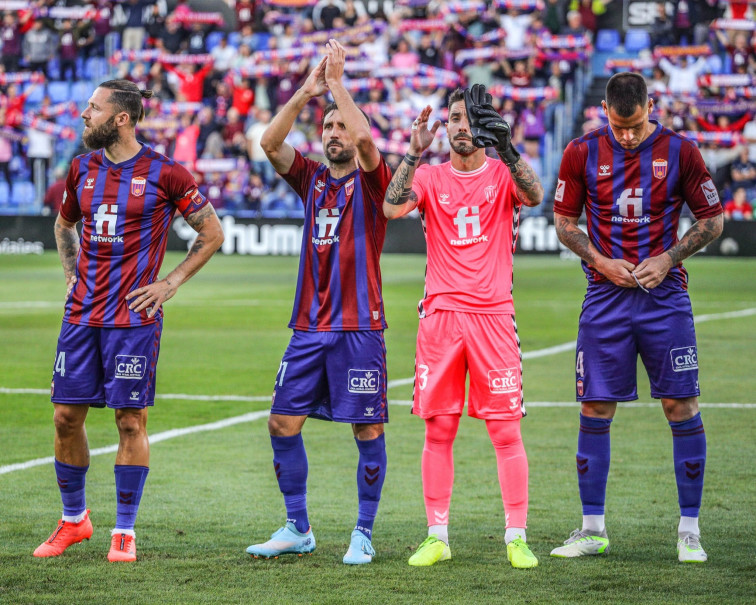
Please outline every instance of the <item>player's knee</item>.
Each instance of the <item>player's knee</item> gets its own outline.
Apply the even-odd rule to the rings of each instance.
[[[455,415],[439,415],[426,419],[426,442],[437,444],[446,444],[453,443],[457,433],[460,417]]]
[[[682,422],[691,418],[698,413],[698,401],[697,397],[680,399],[667,399],[663,398],[661,401],[666,418],[672,422]]]
[[[130,411],[120,410],[116,410],[116,424],[121,437],[132,438],[146,433],[146,415],[140,412],[135,413]]]
[[[72,410],[58,407],[54,413],[54,424],[57,435],[64,437],[77,433],[81,428],[84,422],[84,417]]]
[[[486,425],[490,438],[494,447],[498,449],[513,447],[517,448],[521,447],[522,443],[520,420],[487,420]]]

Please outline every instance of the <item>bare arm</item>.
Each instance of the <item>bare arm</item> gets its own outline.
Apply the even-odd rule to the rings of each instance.
[[[517,196],[522,204],[531,207],[537,206],[542,202],[544,195],[543,187],[538,176],[529,164],[524,160],[521,157],[510,170],[515,183]]]
[[[660,255],[648,258],[639,264],[635,271],[641,285],[649,289],[658,286],[665,278],[669,270],[719,237],[723,229],[724,216],[722,215],[700,220],[693,224],[678,243]]]
[[[287,174],[295,158],[295,150],[285,140],[300,112],[312,98],[324,94],[327,89],[325,81],[325,70],[326,58],[325,56],[309,75],[305,82],[301,87],[276,115],[261,137],[260,144],[268,159],[279,174]]]
[[[224,237],[220,222],[212,206],[208,204],[203,208],[187,217],[186,221],[198,234],[185,259],[172,271],[165,278],[144,287],[138,288],[129,293],[125,297],[127,301],[132,300],[129,308],[137,313],[148,308],[148,317],[152,317],[162,304],[174,296],[179,287],[202,268],[222,244]]]
[[[339,109],[348,133],[355,142],[360,166],[367,172],[371,172],[377,168],[382,158],[373,140],[369,124],[344,86],[342,80],[346,55],[345,50],[336,40],[331,39],[326,46],[327,60],[325,70],[325,80]]]
[[[578,227],[578,218],[561,215],[555,212],[554,217],[556,230],[559,241],[597,271],[599,272],[616,285],[630,288],[639,286],[631,274],[634,268],[633,264],[623,259],[612,259],[605,256],[591,243],[587,234]]]
[[[421,155],[431,144],[441,123],[437,120],[429,131],[428,122],[431,112],[431,107],[426,105],[412,125],[409,151],[395,172],[385,194],[383,206],[384,215],[390,219],[401,217],[413,210],[417,206],[418,200],[417,196],[412,190],[412,184],[416,168],[419,163]]]
[[[55,223],[54,229],[56,245],[63,269],[67,287],[66,298],[67,300],[76,282],[76,260],[78,256],[79,248],[79,235],[76,229],[76,224],[63,219],[59,213]]]

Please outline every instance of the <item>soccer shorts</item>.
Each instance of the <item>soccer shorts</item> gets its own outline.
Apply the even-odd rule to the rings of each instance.
[[[281,362],[275,381],[271,413],[295,416],[306,416],[339,422],[359,424],[388,423],[388,412],[386,394],[386,352],[383,331],[360,331],[310,332],[295,330]]]
[[[624,288],[611,284],[589,285],[580,318],[576,352],[576,392],[578,401],[629,401],[637,399],[637,358],[639,353],[649,378],[652,398],[682,398],[699,396],[697,352],[693,316],[688,293],[669,278],[647,293],[639,288]]]
[[[154,324],[129,328],[107,328],[83,326],[63,323],[58,341],[52,381],[51,398],[52,403],[71,404],[88,404],[95,407],[126,408],[141,408],[154,405],[156,369],[163,323],[161,315]]]
[[[521,354],[514,316],[505,314],[493,315],[440,310],[420,319],[417,341],[413,412],[423,418],[449,414],[461,414],[464,406],[466,376],[469,370],[470,382],[468,402],[468,415],[475,418],[508,420],[519,419],[525,415],[522,391],[522,373]]]

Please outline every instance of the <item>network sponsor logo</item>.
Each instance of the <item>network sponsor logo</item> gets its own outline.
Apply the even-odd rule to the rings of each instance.
[[[93,234],[89,237],[92,242],[103,243],[123,243],[124,241],[123,236],[106,236]]]
[[[465,246],[489,241],[487,235],[481,235],[483,236],[473,238],[461,239],[454,239],[450,240],[450,245],[455,246]]]
[[[679,348],[671,349],[670,353],[673,371],[678,372],[694,370],[698,370],[697,355],[697,350],[695,346],[688,346]]]
[[[650,224],[650,216],[646,215],[646,216],[631,218],[614,215],[611,218],[611,222],[622,223]]]
[[[122,379],[140,379],[144,377],[147,365],[145,356],[121,355],[116,355],[115,359],[116,365],[115,378]]]
[[[380,384],[380,373],[376,370],[354,369],[349,369],[348,374],[348,391],[352,393],[378,393]]]

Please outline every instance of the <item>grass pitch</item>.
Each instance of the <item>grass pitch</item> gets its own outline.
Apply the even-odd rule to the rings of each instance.
[[[309,420],[303,432],[310,462],[309,505],[318,547],[313,556],[253,561],[243,552],[247,545],[264,540],[283,522],[284,508],[271,466],[272,455],[264,418],[279,361],[289,338],[288,322],[296,279],[297,258],[217,257],[167,304],[157,388],[160,398],[149,416],[152,436],[177,428],[188,432],[153,444],[150,472],[137,523],[139,561],[132,565],[109,564],[105,558],[115,517],[113,452],[92,456],[86,493],[95,529],[93,539],[54,559],[36,560],[30,552],[53,531],[61,506],[51,463],[10,471],[7,467],[52,456],[52,407],[47,396],[65,289],[56,254],[0,258],[0,603],[378,603],[710,603],[753,603],[756,572],[756,479],[751,462],[756,458],[754,343],[756,331],[756,260],[699,258],[687,260],[698,339],[703,412],[709,450],[701,525],[708,564],[683,566],[676,561],[677,502],[671,455],[671,436],[659,404],[653,404],[641,369],[640,407],[621,406],[612,428],[613,457],[608,489],[607,516],[612,551],[607,557],[562,561],[547,556],[581,521],[574,466],[578,409],[574,404],[574,351],[545,354],[544,349],[574,341],[585,282],[577,262],[548,257],[518,257],[515,268],[515,305],[525,359],[525,392],[529,413],[522,426],[530,463],[529,542],[541,565],[532,571],[511,569],[503,545],[503,517],[493,451],[481,422],[463,418],[455,448],[456,477],[449,530],[454,559],[431,568],[410,568],[405,561],[426,535],[420,476],[423,424],[409,412],[414,353],[417,301],[422,294],[423,257],[385,255],[383,266],[391,408],[387,436],[389,467],[374,537],[377,556],[371,565],[352,568],[341,563],[356,516],[356,449],[348,426]],[[92,410],[86,423],[92,452],[118,442],[111,410]],[[260,417],[213,430],[188,430],[257,411]],[[170,253],[164,264],[167,273],[182,257]]]

